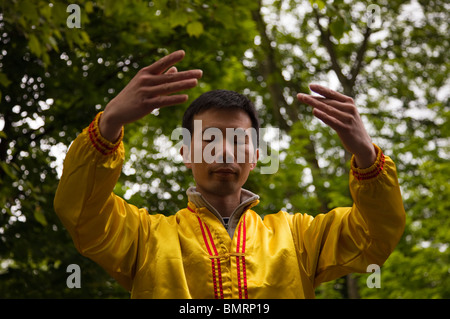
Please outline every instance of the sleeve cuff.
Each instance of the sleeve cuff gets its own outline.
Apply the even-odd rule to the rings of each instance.
[[[385,157],[381,149],[377,145],[373,144],[375,149],[377,153],[377,157],[375,163],[371,166],[367,168],[363,169],[358,168],[355,161],[355,156],[352,156],[351,163],[351,168],[353,176],[359,181],[368,180],[375,178],[382,172],[384,167],[385,161]]]
[[[103,112],[99,112],[89,126],[88,131],[90,140],[93,147],[102,154],[106,156],[112,154],[120,145],[122,141],[124,132],[123,126],[121,132],[119,137],[115,143],[112,143],[106,139],[100,134],[99,125],[99,121],[100,117]]]

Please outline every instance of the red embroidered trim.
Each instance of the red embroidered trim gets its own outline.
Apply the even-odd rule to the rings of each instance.
[[[377,162],[375,168],[370,171],[366,173],[362,173],[354,170],[352,170],[353,176],[358,180],[368,180],[378,176],[382,171],[384,167],[385,161],[385,157],[383,153],[382,152],[380,158]]]
[[[214,293],[215,299],[218,299],[217,288],[217,284],[215,267],[215,263],[214,259],[211,259],[212,273],[213,279]],[[206,236],[201,219],[197,216],[201,229],[202,235],[208,252],[211,257],[212,255],[211,250],[208,243]]]
[[[248,298],[247,281],[246,270],[245,256],[242,257],[243,267],[243,271],[244,287],[245,299],[249,299]],[[243,236],[242,253],[246,254],[245,253],[246,237],[246,227],[245,216],[244,214],[243,221]]]
[[[239,294],[239,299],[242,299],[242,290],[241,286],[240,267],[240,257],[236,255],[237,273],[238,288]],[[240,247],[241,228],[242,224],[239,224],[238,235],[237,241],[237,245],[236,252],[239,253]]]
[[[213,281],[215,299],[219,299],[219,293],[222,300],[224,297],[220,258],[211,233],[207,224],[202,221],[199,216],[197,216],[198,222],[199,222],[204,242],[208,252],[211,257],[219,257],[217,258],[211,258],[211,262]],[[245,256],[236,256],[237,276],[239,296],[239,300],[243,298],[248,299],[248,291]],[[242,221],[239,225],[237,243],[236,253],[240,253],[245,254],[246,236],[246,225],[245,214]],[[193,209],[188,206],[188,210],[194,213],[196,213]],[[215,260],[217,260],[217,276],[216,273],[216,267]],[[211,244],[211,248],[208,242],[208,237]],[[217,280],[219,284],[217,288]],[[241,237],[242,239],[242,247],[241,244]],[[241,274],[241,268],[242,270],[242,277]],[[240,264],[242,259],[242,265]]]
[[[221,259],[217,258],[217,264],[219,281],[219,285],[220,295],[221,299],[224,299],[223,292],[222,280],[221,267],[220,260]],[[215,256],[217,256],[219,255],[214,242],[210,231],[208,226],[205,224],[206,229],[211,243],[214,251]],[[213,261],[216,259],[212,259]]]
[[[103,142],[99,132],[98,129],[98,121],[101,114],[102,113],[98,113],[94,119],[90,124],[88,128],[89,137],[94,148],[102,154],[105,155],[109,155],[113,153],[120,145],[120,141],[115,144],[111,143],[111,145],[109,145]]]
[[[219,258],[211,258],[211,263],[213,282],[215,299],[219,299],[218,289],[217,284],[217,278],[218,275],[220,299],[224,299],[223,288],[220,260]],[[219,255],[214,242],[209,228],[206,224],[202,222],[199,216],[197,216],[200,226],[205,245],[210,256],[217,256]],[[206,228],[214,254],[212,253],[204,228]],[[217,260],[217,275],[216,277],[216,267],[215,260]],[[187,208],[192,212],[196,213],[188,206]]]
[[[242,235],[242,253],[245,254],[246,232],[246,228],[245,215],[244,215],[242,223],[239,224],[236,253],[237,252],[238,254],[240,249],[240,245],[241,233]],[[246,273],[246,269],[245,256],[242,256],[242,273],[244,293],[244,298],[248,300],[247,278]],[[242,299],[242,292],[240,263],[241,257],[236,255],[237,269],[238,290],[239,292],[239,299]],[[243,233],[242,231],[243,228]]]

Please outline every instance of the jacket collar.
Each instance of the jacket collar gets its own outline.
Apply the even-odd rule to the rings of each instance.
[[[224,220],[220,214],[215,207],[214,207],[204,198],[202,194],[197,191],[195,187],[190,187],[186,192],[189,201],[193,203],[197,208],[205,207],[220,220],[229,233],[230,237],[233,237],[234,231],[241,217],[245,210],[258,204],[259,202],[259,196],[250,191],[245,189],[241,189],[241,194],[240,203],[231,215],[227,224]]]

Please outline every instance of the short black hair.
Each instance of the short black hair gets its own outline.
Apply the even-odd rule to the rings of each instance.
[[[259,133],[260,123],[255,106],[249,98],[237,92],[229,90],[217,89],[204,93],[194,100],[186,110],[183,117],[182,127],[187,129],[192,137],[193,131],[193,119],[195,115],[212,108],[219,109],[236,109],[245,111],[250,118],[253,127],[256,131],[257,147],[259,143]]]

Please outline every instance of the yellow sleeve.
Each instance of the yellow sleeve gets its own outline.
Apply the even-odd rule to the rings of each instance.
[[[146,224],[141,222],[147,212],[127,203],[122,199],[112,193],[121,172],[124,156],[124,149],[122,141],[123,132],[117,143],[111,143],[101,137],[98,128],[99,113],[89,127],[85,129],[73,142],[65,158],[63,172],[56,193],[54,201],[55,212],[69,232],[78,251],[83,255],[93,260],[101,266],[124,287],[130,291],[137,251],[137,241],[139,228]]]
[[[405,214],[394,162],[375,145],[378,153],[376,164],[367,169],[358,169],[355,165],[354,157],[352,160],[352,170],[350,176],[350,190],[354,203],[352,207],[343,207],[335,209],[326,214],[320,214],[314,217],[304,214],[295,214],[293,220],[293,225],[299,257],[315,287],[322,282],[330,281],[352,272],[366,272],[368,265],[373,264],[382,265],[394,249],[403,234],[405,225]]]

